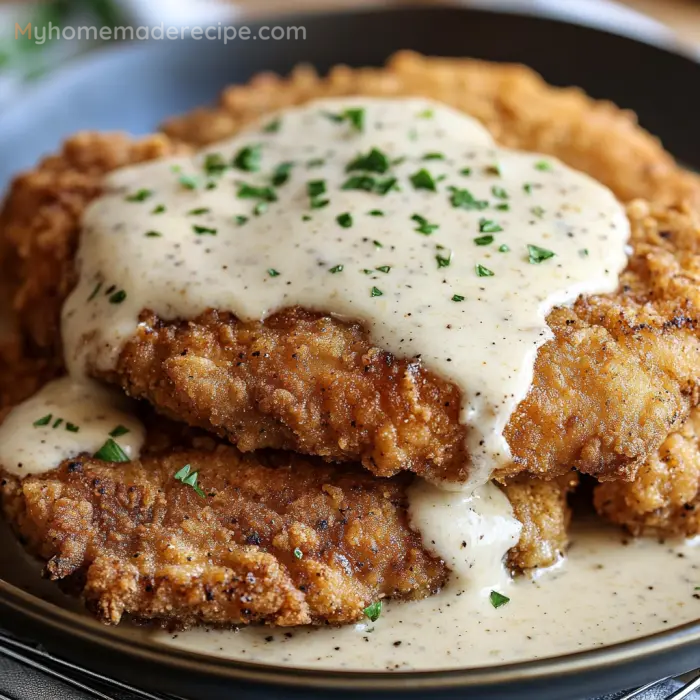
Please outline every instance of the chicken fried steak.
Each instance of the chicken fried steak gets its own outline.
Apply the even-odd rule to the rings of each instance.
[[[84,455],[68,461],[53,471],[19,480],[5,473],[2,490],[5,513],[29,550],[47,562],[45,572],[53,580],[65,580],[80,591],[91,611],[103,622],[117,624],[123,616],[177,625],[269,623],[282,626],[360,621],[366,607],[382,598],[416,599],[432,594],[442,586],[447,574],[445,566],[423,550],[419,536],[407,527],[405,480],[377,481],[373,476],[351,468],[338,469],[291,455],[242,455],[232,447],[218,446],[210,449],[168,449],[129,463],[107,463]],[[187,465],[198,475],[194,487],[173,477]]]

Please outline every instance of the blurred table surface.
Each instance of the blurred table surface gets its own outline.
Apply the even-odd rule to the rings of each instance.
[[[617,0],[617,2],[649,15],[663,22],[672,28],[685,40],[700,43],[700,0]],[[321,9],[378,5],[417,4],[427,4],[430,0],[393,0],[294,0],[292,4],[289,0],[232,0],[245,9],[247,15],[258,15],[263,13],[289,11],[292,6],[296,9]],[[450,0],[432,0],[436,4],[446,4]],[[565,4],[568,0],[559,0]]]

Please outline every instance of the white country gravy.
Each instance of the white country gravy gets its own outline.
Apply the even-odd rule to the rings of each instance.
[[[426,547],[444,559],[453,572],[446,589],[432,599],[403,605],[389,603],[377,621],[339,629],[305,630],[247,629],[237,633],[202,630],[157,639],[235,658],[302,666],[371,669],[464,667],[554,654],[616,641],[695,618],[696,551],[687,543],[672,549],[647,540],[621,550],[614,535],[580,535],[569,560],[538,580],[509,581],[502,557],[518,540],[520,528],[503,493],[488,482],[492,470],[511,456],[501,432],[530,386],[536,350],[552,336],[544,319],[553,306],[572,302],[579,294],[614,291],[623,268],[629,229],[624,210],[606,188],[552,158],[501,149],[475,120],[444,106],[421,99],[350,98],[319,101],[283,112],[196,156],[162,160],[121,170],[107,178],[105,193],[86,211],[78,256],[79,282],[63,309],[63,337],[71,378],[51,385],[12,413],[0,430],[0,463],[15,474],[39,473],[82,451],[95,452],[108,436],[130,458],[138,455],[144,431],[107,392],[84,379],[87,364],[112,369],[123,343],[136,332],[139,312],[146,307],[166,319],[193,317],[209,308],[227,309],[242,319],[262,319],[281,308],[298,305],[363,322],[376,345],[422,364],[461,388],[470,463],[467,484],[430,484],[418,479],[409,492],[411,525],[421,533]]]

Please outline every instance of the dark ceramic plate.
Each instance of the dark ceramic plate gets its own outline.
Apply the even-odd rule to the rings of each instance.
[[[643,126],[662,137],[668,149],[687,164],[700,170],[700,140],[697,136],[697,116],[700,112],[700,65],[656,39],[653,44],[549,19],[462,9],[413,9],[313,16],[265,23],[271,25],[307,26],[307,41],[236,41],[227,45],[213,41],[160,42],[112,49],[53,74],[0,115],[0,186],[5,187],[11,175],[35,162],[40,155],[56,148],[62,137],[83,128],[128,130],[139,134],[152,130],[167,116],[210,102],[225,84],[247,81],[256,71],[271,70],[285,73],[298,61],[308,61],[322,71],[339,62],[351,65],[381,64],[395,49],[411,48],[428,54],[477,57],[490,60],[523,62],[537,69],[554,85],[580,85],[597,98],[607,98],[638,113]],[[636,685],[700,665],[700,622],[623,644],[548,660],[461,671],[383,674],[300,671],[234,662],[187,653],[150,644],[128,627],[106,628],[64,606],[54,605],[27,591],[20,574],[21,559],[5,533],[0,560],[2,624],[43,642],[52,651],[85,665],[154,689],[194,699],[352,696],[367,698],[388,694],[399,696],[573,700]]]

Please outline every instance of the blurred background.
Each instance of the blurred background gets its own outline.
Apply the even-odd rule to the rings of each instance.
[[[416,4],[462,4],[483,7],[495,6],[548,14],[631,34],[642,34],[647,38],[672,32],[686,47],[700,55],[700,0],[421,0],[296,0],[44,0],[40,2],[0,0],[0,107],[16,93],[70,59],[98,48],[108,42],[92,39],[66,41],[53,39],[40,44],[20,35],[16,39],[16,24],[24,28],[30,21],[35,29],[50,25],[66,27],[139,27],[161,25],[172,27],[195,25],[205,26],[256,19],[277,13],[314,12],[353,7],[390,6]]]

